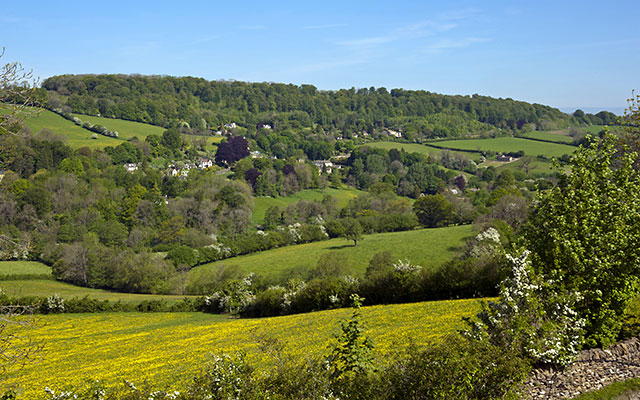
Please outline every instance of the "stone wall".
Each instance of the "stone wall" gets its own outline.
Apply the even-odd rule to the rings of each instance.
[[[533,370],[524,385],[524,389],[526,394],[525,398],[532,400],[545,399],[569,399],[585,392],[599,389],[613,382],[640,377],[640,336],[616,344],[606,349],[594,349],[581,351],[576,361],[563,369],[556,369],[550,368]]]

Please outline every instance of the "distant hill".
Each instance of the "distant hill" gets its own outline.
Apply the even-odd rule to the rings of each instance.
[[[275,83],[252,83],[232,81],[207,81],[201,78],[127,75],[64,75],[47,78],[42,85],[49,93],[49,108],[65,107],[72,112],[147,123],[165,127],[183,127],[198,131],[215,130],[232,121],[252,133],[259,123],[271,125],[274,129],[321,128],[315,134],[335,129],[348,136],[352,133],[388,128],[402,128],[405,136],[418,133],[425,138],[466,136],[472,133],[485,133],[501,129],[518,129],[527,124],[544,125],[545,129],[559,125],[587,123],[613,123],[602,120],[616,117],[604,114],[594,120],[581,121],[552,107],[507,99],[498,99],[477,95],[469,96],[445,95],[424,91],[378,88],[343,89],[335,91],[321,91],[313,86]]]

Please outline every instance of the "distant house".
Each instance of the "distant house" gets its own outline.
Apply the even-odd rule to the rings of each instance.
[[[314,160],[313,163],[316,167],[322,171],[323,170],[330,174],[332,172],[332,168],[336,166],[330,161],[328,160]]]
[[[511,162],[515,160],[515,158],[511,156],[506,156],[501,154],[499,155],[498,155],[496,159],[497,161],[506,162]]]
[[[6,171],[2,170],[0,170],[0,180],[1,182],[4,177],[6,173]]]
[[[218,136],[222,136],[223,132],[221,130],[217,130],[216,132],[215,130],[215,135]]]
[[[124,164],[124,166],[127,171],[131,173],[138,170],[139,168],[140,163],[128,163]]]
[[[199,169],[205,169],[213,166],[213,161],[207,158],[200,158],[198,165]]]
[[[252,151],[250,154],[251,158],[260,158],[264,157],[262,153],[259,151]]]
[[[228,129],[233,129],[237,128],[237,124],[234,122],[229,122],[231,123],[227,123],[223,126]]]
[[[401,132],[389,129],[387,129],[386,132],[389,135],[398,138],[402,138],[402,134]]]
[[[256,129],[258,130],[263,129],[270,130],[272,129],[271,125],[263,123],[259,123],[256,125]]]

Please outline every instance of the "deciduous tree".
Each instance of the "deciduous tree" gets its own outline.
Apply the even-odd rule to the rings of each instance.
[[[576,290],[584,297],[577,307],[577,312],[586,319],[586,334],[587,346],[608,345],[615,341],[621,327],[621,318],[629,302],[638,290],[640,274],[640,172],[632,167],[638,160],[638,154],[619,142],[617,136],[606,134],[602,140],[593,140],[585,147],[580,148],[571,160],[571,173],[562,173],[557,187],[542,194],[531,216],[525,235],[532,254],[533,266],[556,284],[557,290]]]

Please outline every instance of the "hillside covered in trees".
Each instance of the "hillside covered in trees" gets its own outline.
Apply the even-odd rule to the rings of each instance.
[[[318,132],[339,131],[344,137],[385,128],[402,129],[406,139],[452,137],[474,134],[486,134],[502,129],[516,130],[527,126],[547,129],[559,125],[611,124],[616,122],[616,116],[605,111],[594,115],[578,112],[571,117],[552,107],[507,99],[497,99],[480,95],[466,96],[455,96],[412,90],[377,88],[355,88],[332,91],[322,91],[313,86],[275,83],[251,83],[235,81],[208,81],[202,78],[128,75],[64,75],[47,78],[42,86],[48,93],[48,107],[78,113],[103,116],[148,123],[166,127],[183,127],[199,132],[213,130],[232,122],[247,128],[249,133],[266,124],[275,130],[307,128],[317,128]]]

